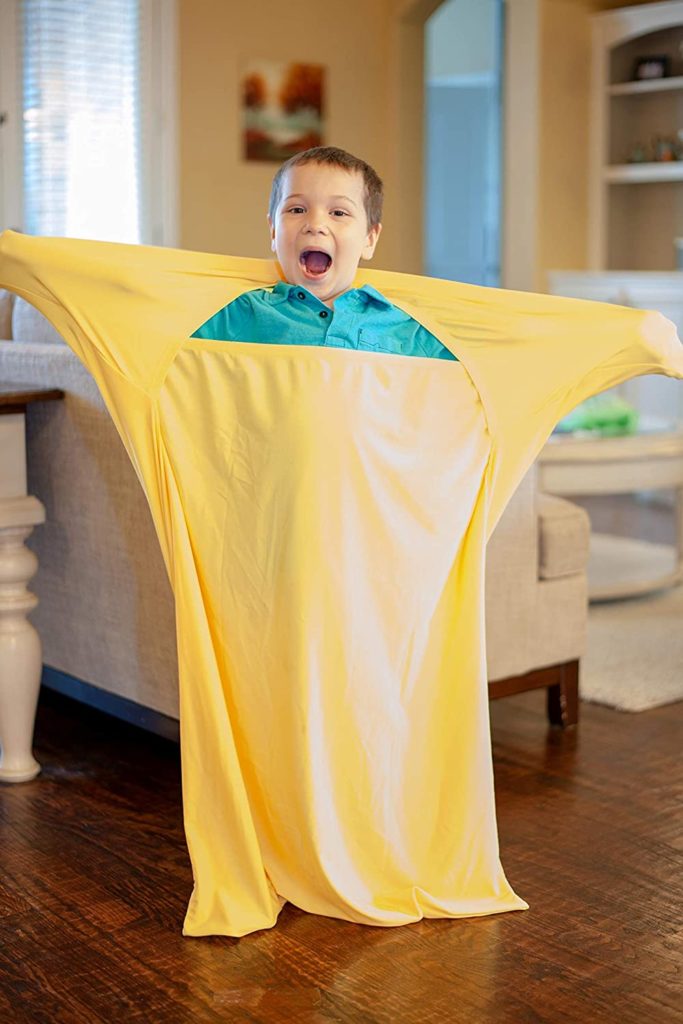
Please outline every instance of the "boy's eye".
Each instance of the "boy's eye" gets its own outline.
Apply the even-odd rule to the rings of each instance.
[[[302,210],[303,208],[299,206],[295,206],[297,207],[291,207],[289,210],[289,212],[296,212]]]
[[[332,212],[336,213],[335,214],[339,213],[343,215],[341,216],[346,216],[348,215],[346,211],[338,209]]]

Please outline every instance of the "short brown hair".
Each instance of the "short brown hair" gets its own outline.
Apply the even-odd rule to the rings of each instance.
[[[273,179],[269,207],[269,215],[274,221],[276,211],[282,196],[282,185],[285,174],[292,167],[308,163],[325,164],[342,168],[351,172],[360,172],[364,181],[364,200],[368,229],[381,222],[383,199],[383,182],[375,171],[369,164],[340,148],[328,146],[329,147],[315,147],[299,152],[285,162],[278,170]]]

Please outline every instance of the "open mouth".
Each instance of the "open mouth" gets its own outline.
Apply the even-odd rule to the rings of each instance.
[[[320,278],[327,272],[332,263],[332,258],[328,253],[322,250],[314,249],[307,249],[302,252],[300,256],[300,263],[306,275],[312,278]]]

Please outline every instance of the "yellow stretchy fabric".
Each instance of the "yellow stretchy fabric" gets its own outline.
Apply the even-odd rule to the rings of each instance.
[[[323,347],[190,339],[195,327],[244,291],[273,284],[283,275],[276,261],[76,240],[33,238],[6,231],[0,239],[0,284],[23,296],[47,316],[95,378],[149,501],[176,603],[184,821],[195,880],[183,934],[239,936],[274,925],[285,900],[307,911],[369,925],[396,926],[429,918],[453,918],[529,909],[508,883],[500,862],[495,812],[484,635],[485,546],[510,497],[560,419],[585,398],[639,374],[656,373],[683,379],[683,350],[672,323],[657,312],[380,271],[359,270],[353,286],[370,283],[439,338],[461,362]]]

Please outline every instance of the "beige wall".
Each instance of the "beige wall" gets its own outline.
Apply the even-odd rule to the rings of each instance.
[[[389,0],[326,0],[325,5],[311,6],[309,0],[255,0],[239,3],[228,0],[179,0],[180,130],[180,244],[187,248],[259,257],[270,255],[266,212],[275,164],[244,161],[240,151],[239,94],[240,66],[245,57],[323,62],[328,68],[328,94],[327,144],[337,145],[365,158],[390,185],[392,176],[388,95]],[[396,239],[391,224],[387,222],[372,266],[389,265],[395,258]]]
[[[536,288],[544,291],[546,269],[583,268],[586,264],[588,182],[588,127],[591,60],[590,43],[590,4],[574,0],[543,0],[540,10],[539,154]]]
[[[422,129],[421,125],[423,65],[422,26],[440,0],[328,0],[323,7],[311,7],[309,0],[257,0],[238,4],[232,0],[179,0],[180,70],[180,244],[187,248],[251,256],[270,256],[266,215],[274,164],[246,163],[241,156],[238,96],[241,61],[250,57],[322,61],[328,68],[328,144],[338,145],[367,159],[384,179],[386,195],[383,232],[372,267],[421,273]],[[590,18],[591,11],[630,5],[616,0],[537,0],[539,21],[538,133],[535,202],[528,207],[534,218],[531,271],[521,286],[544,290],[547,269],[585,267],[587,235],[587,167],[590,49]],[[512,237],[507,248],[509,264],[520,249]],[[520,287],[508,267],[509,287]]]

